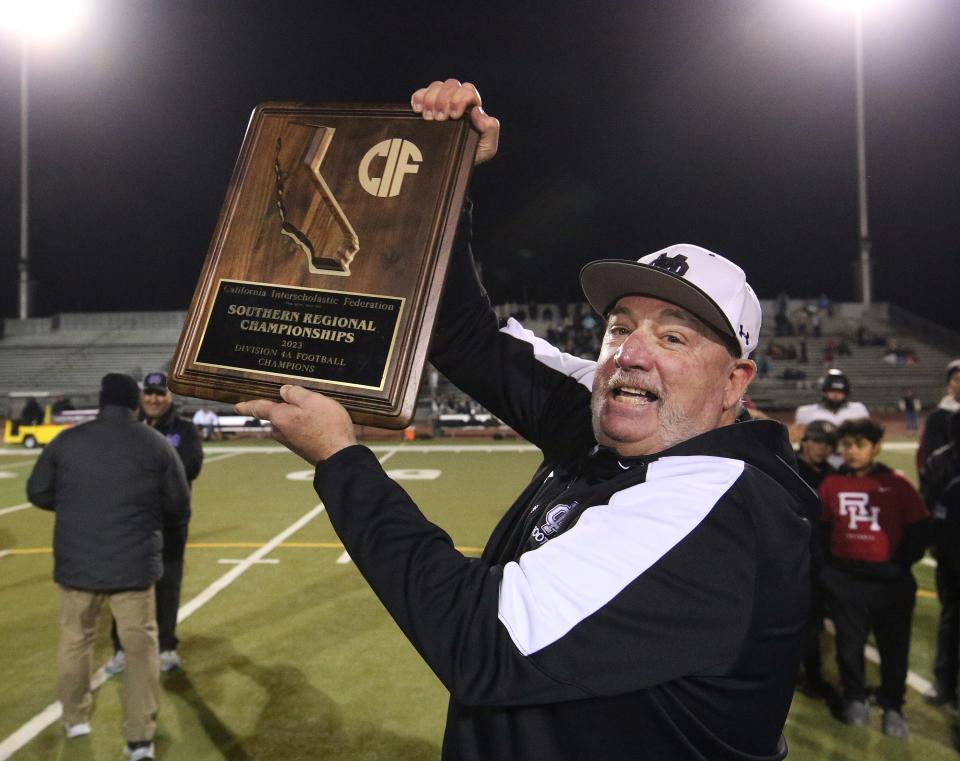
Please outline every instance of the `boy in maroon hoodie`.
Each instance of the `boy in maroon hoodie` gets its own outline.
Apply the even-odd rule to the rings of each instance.
[[[845,463],[837,474],[828,475],[818,488],[823,505],[822,520],[831,524],[827,561],[821,577],[828,610],[836,628],[836,655],[845,701],[843,720],[850,725],[863,726],[868,722],[863,649],[871,629],[875,634],[881,661],[881,684],[876,697],[883,711],[883,733],[904,738],[909,731],[902,713],[916,585],[910,566],[922,557],[927,541],[929,514],[917,491],[904,476],[876,461],[885,429],[870,417],[844,422],[839,428],[839,449]]]

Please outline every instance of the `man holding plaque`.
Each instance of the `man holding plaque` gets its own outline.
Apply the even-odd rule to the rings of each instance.
[[[809,524],[802,516],[805,502],[816,498],[798,477],[784,427],[773,421],[734,422],[741,398],[757,370],[751,360],[760,327],[760,305],[737,265],[700,247],[681,244],[639,259],[589,262],[580,276],[586,297],[608,323],[597,362],[564,355],[511,320],[500,329],[469,257],[469,215],[464,214],[430,358],[453,382],[543,450],[545,462],[494,531],[479,562],[461,556],[441,529],[427,521],[403,490],[387,478],[371,451],[356,444],[350,417],[337,402],[299,387],[282,387],[283,404],[260,400],[238,404],[239,412],[271,420],[277,438],[317,467],[315,486],[347,551],[397,623],[452,694],[442,752],[445,759],[658,759],[783,759],[787,752],[782,732],[797,671],[808,604]],[[481,135],[477,162],[494,156],[500,124],[482,111],[475,87],[449,79],[415,92],[411,105],[429,121],[468,116]]]

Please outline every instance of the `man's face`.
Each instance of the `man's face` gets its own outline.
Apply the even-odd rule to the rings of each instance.
[[[811,439],[803,439],[801,442],[801,457],[807,462],[814,465],[822,465],[835,450],[835,446],[828,442]]]
[[[875,444],[863,437],[844,436],[839,442],[840,452],[846,466],[856,472],[861,473],[867,470],[882,448],[880,442]]]
[[[165,392],[160,392],[156,390],[146,389],[141,393],[141,407],[146,418],[150,420],[154,420],[163,416],[169,409],[173,402],[173,394],[168,390]]]
[[[831,406],[838,407],[845,401],[847,395],[845,391],[833,389],[824,392],[824,397]]]
[[[656,453],[684,440],[733,421],[737,404],[756,371],[753,361],[732,358],[717,334],[684,309],[659,299],[642,296],[625,296],[620,299],[610,314],[599,357],[592,395],[592,416],[594,433],[598,443],[614,449],[623,456],[638,456]]]
[[[952,396],[955,401],[960,402],[960,371],[952,373],[949,380],[947,389],[949,394]]]

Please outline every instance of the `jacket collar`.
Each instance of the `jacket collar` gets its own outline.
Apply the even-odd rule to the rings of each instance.
[[[104,420],[119,421],[129,420],[130,421],[136,421],[136,411],[120,405],[105,405],[99,409],[97,417]]]

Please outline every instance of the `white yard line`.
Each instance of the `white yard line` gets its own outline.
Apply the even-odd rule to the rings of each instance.
[[[0,515],[3,515],[27,509],[34,506],[29,502],[5,508],[0,509]]]
[[[275,549],[292,535],[324,511],[322,502],[303,516],[297,521],[254,552],[179,609],[177,620],[181,622],[205,605],[251,567]],[[0,761],[3,761],[2,755]]]
[[[224,460],[244,453],[241,451],[232,451],[230,452],[218,452],[209,457],[205,457],[202,464],[207,464]]]
[[[914,441],[901,441],[897,442],[883,442],[883,449],[894,451],[906,451],[911,452],[916,450],[918,446],[918,442]]]
[[[345,551],[336,559],[336,564],[345,565],[351,563],[351,558],[349,554]]]
[[[239,564],[246,561],[242,559],[223,558],[218,560],[218,564],[231,565]],[[256,561],[257,564],[276,565],[281,561],[277,559],[266,558]]]

